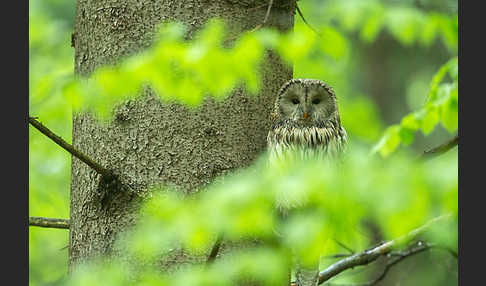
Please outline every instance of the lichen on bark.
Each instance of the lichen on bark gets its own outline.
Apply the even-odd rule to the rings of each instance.
[[[267,52],[260,68],[263,82],[261,92],[256,96],[249,96],[245,90],[236,88],[229,98],[220,102],[208,98],[195,112],[179,104],[162,103],[147,87],[137,99],[126,102],[117,108],[118,114],[110,124],[101,124],[88,113],[78,113],[73,116],[73,145],[103,165],[113,170],[134,191],[112,192],[107,204],[102,205],[102,199],[107,190],[99,175],[76,158],[72,158],[71,186],[69,264],[71,269],[76,264],[99,255],[117,253],[113,247],[117,234],[130,228],[136,221],[136,212],[147,186],[154,184],[169,184],[188,194],[196,191],[216,177],[237,168],[248,166],[265,149],[267,132],[270,126],[269,116],[278,88],[292,77],[292,71],[274,52]],[[152,42],[156,25],[170,21],[180,21],[188,27],[188,39],[212,17],[220,17],[228,22],[230,37],[255,27],[262,22],[266,12],[265,1],[237,1],[221,0],[217,1],[201,0],[127,0],[123,1],[109,0],[101,1],[77,0],[74,44],[75,52],[75,73],[86,78],[98,67],[115,63],[123,58],[148,48]],[[285,31],[292,30],[296,0],[279,0],[274,3],[267,25]],[[196,262],[202,259],[180,253],[165,262],[165,266]]]

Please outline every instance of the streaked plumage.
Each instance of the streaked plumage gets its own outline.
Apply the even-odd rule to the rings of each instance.
[[[289,153],[302,159],[311,158],[323,158],[326,162],[339,160],[347,145],[347,134],[341,123],[335,94],[331,87],[319,80],[311,79],[292,79],[282,86],[276,99],[274,110],[272,114],[273,122],[267,137],[267,141],[271,162],[288,156],[288,151],[296,151]],[[315,286],[318,282],[318,266],[305,269],[297,265],[296,274],[296,281],[298,286]],[[277,206],[281,214],[285,217],[289,209],[298,206],[293,204],[283,195],[278,197]]]

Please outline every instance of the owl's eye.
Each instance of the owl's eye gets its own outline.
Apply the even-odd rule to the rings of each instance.
[[[299,104],[300,102],[298,99],[294,98],[293,100],[292,98],[292,103],[295,104]]]
[[[312,100],[312,103],[314,104],[318,104],[322,101],[318,98],[316,98]]]

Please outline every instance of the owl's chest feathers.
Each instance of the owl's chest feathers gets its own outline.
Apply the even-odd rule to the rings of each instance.
[[[277,162],[281,159],[299,159],[310,160],[320,159],[338,166],[342,155],[346,148],[347,142],[347,136],[346,132],[342,126],[333,124],[321,127],[316,126],[305,127],[285,123],[274,125],[268,134],[267,141],[269,152],[269,163]],[[284,191],[277,194],[276,205],[282,215],[287,216],[289,210],[305,204],[307,199],[304,194],[301,198],[294,195],[289,195]]]
[[[326,145],[330,141],[333,136],[333,132],[330,128],[326,128],[308,127],[300,128],[280,126],[272,130],[269,134],[269,141],[279,144],[288,145],[288,146],[293,145],[303,146],[311,148],[316,147],[319,145]]]
[[[310,127],[295,126],[287,124],[279,124],[273,126],[273,127],[268,134],[267,141],[270,152],[274,155],[280,156],[284,151],[294,150],[306,157],[327,156],[335,157],[344,150],[347,140],[345,131],[342,127],[331,124],[327,126],[308,126]]]
[[[319,127],[314,126],[306,127],[298,127],[292,126],[278,125],[273,127],[268,134],[267,140],[270,148],[271,147],[277,144],[289,147],[295,145],[296,147],[317,148],[323,147],[333,143],[333,141],[342,141],[346,135],[344,130],[337,130],[342,129],[339,125],[338,129],[333,126],[325,127],[327,126]]]

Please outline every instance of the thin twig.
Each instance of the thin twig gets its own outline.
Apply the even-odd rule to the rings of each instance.
[[[349,253],[354,254],[355,252],[354,250],[347,246],[343,243],[338,241],[335,239],[333,239],[337,244],[346,249]]]
[[[264,26],[268,19],[270,14],[270,12],[273,6],[273,0],[269,0],[269,5],[268,3],[266,14],[262,23],[259,24],[249,31],[247,32],[250,33],[254,32],[260,29]],[[225,42],[233,41],[234,40],[240,36],[242,34],[238,34],[225,40]],[[264,6],[263,4],[260,8]]]
[[[70,225],[70,221],[67,219],[50,218],[38,217],[29,217],[29,226],[35,226],[48,228],[69,229]]]
[[[259,24],[251,30],[249,31],[250,33],[260,29],[261,28],[265,25],[267,21],[270,14],[270,12],[272,8],[273,4],[273,0],[270,0],[267,9],[266,14],[262,23]],[[231,39],[233,39],[232,37]]]
[[[254,6],[256,7],[247,8],[247,12],[249,12],[253,11],[258,10],[264,7],[268,7],[268,4],[261,4],[263,5]]]
[[[354,254],[352,253],[350,254],[337,254],[333,255],[325,256],[322,258],[328,259],[332,259],[339,258],[348,257]]]
[[[222,240],[222,236],[218,236],[215,243],[214,244],[208,257],[206,263],[207,265],[214,261],[219,251],[221,244]]]
[[[448,247],[440,245],[432,245],[429,247],[433,248],[443,250],[447,252],[451,255],[456,259],[458,259],[458,253],[454,250]]]
[[[341,260],[331,265],[319,273],[319,285],[327,281],[331,278],[348,269],[353,268],[357,266],[366,265],[374,261],[379,257],[388,253],[392,251],[393,247],[403,242],[409,241],[427,229],[432,225],[438,221],[442,220],[451,216],[452,215],[443,215],[432,220],[420,227],[399,238],[380,244],[380,245],[360,253],[355,254]]]
[[[273,4],[273,0],[270,0],[268,6],[265,17],[263,21],[262,25],[266,25],[265,24],[267,21],[270,14],[270,12],[272,8]]]
[[[321,34],[308,23],[304,17],[303,14],[298,6],[299,5],[296,5],[296,9],[301,18],[306,25],[313,31],[318,35],[321,36]]]
[[[75,148],[64,140],[59,136],[55,134],[46,127],[41,123],[34,118],[36,117],[29,117],[29,123],[37,129],[42,133],[48,137],[58,145],[89,166],[93,169],[99,174],[107,178],[112,177],[112,172],[105,168],[95,161],[90,158],[86,155]]]
[[[428,160],[436,157],[447,152],[448,151],[458,145],[458,135],[455,136],[455,137],[448,141],[436,147],[424,152],[419,158],[423,160]]]

